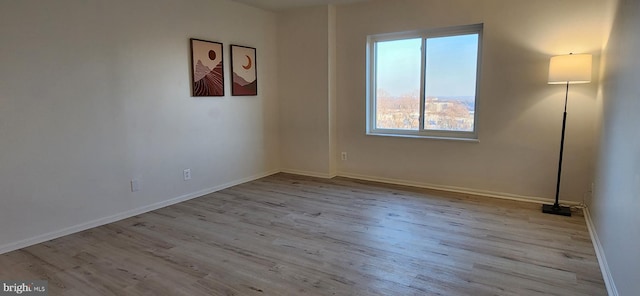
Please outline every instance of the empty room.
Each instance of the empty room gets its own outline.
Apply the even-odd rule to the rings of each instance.
[[[636,295],[640,293],[640,0],[315,0],[0,0],[0,295]]]

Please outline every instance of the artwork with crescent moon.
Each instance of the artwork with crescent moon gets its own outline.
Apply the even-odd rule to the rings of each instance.
[[[256,48],[236,45],[231,45],[231,57],[232,91],[232,96],[253,96],[257,95],[257,81],[256,58]]]
[[[192,79],[192,94],[194,97],[209,96],[224,96],[223,52],[223,44],[221,43],[196,39],[190,39],[191,43]]]

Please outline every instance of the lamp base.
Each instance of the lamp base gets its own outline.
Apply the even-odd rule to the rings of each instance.
[[[548,214],[552,214],[566,216],[571,216],[571,211],[570,207],[566,207],[557,205],[548,205],[544,204],[542,208],[542,212]]]

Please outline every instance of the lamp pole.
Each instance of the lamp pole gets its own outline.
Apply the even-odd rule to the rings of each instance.
[[[543,205],[543,212],[545,213],[561,215],[566,216],[571,216],[571,212],[569,207],[563,207],[559,205],[559,197],[561,177],[562,166],[563,160],[563,155],[565,135],[566,126],[568,94],[569,82],[567,82],[566,85],[565,103],[564,108],[561,139],[560,149],[558,169],[556,190],[555,199],[555,203],[552,205]]]

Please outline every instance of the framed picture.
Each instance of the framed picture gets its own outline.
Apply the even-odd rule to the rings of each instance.
[[[257,64],[256,59],[256,50],[255,48],[236,45],[231,45],[231,58],[232,90],[231,92],[233,96],[253,96],[257,95],[257,72],[256,68]]]
[[[190,39],[191,43],[192,78],[192,96],[196,97],[219,96],[224,96],[223,52],[223,44],[221,43],[196,39]]]

